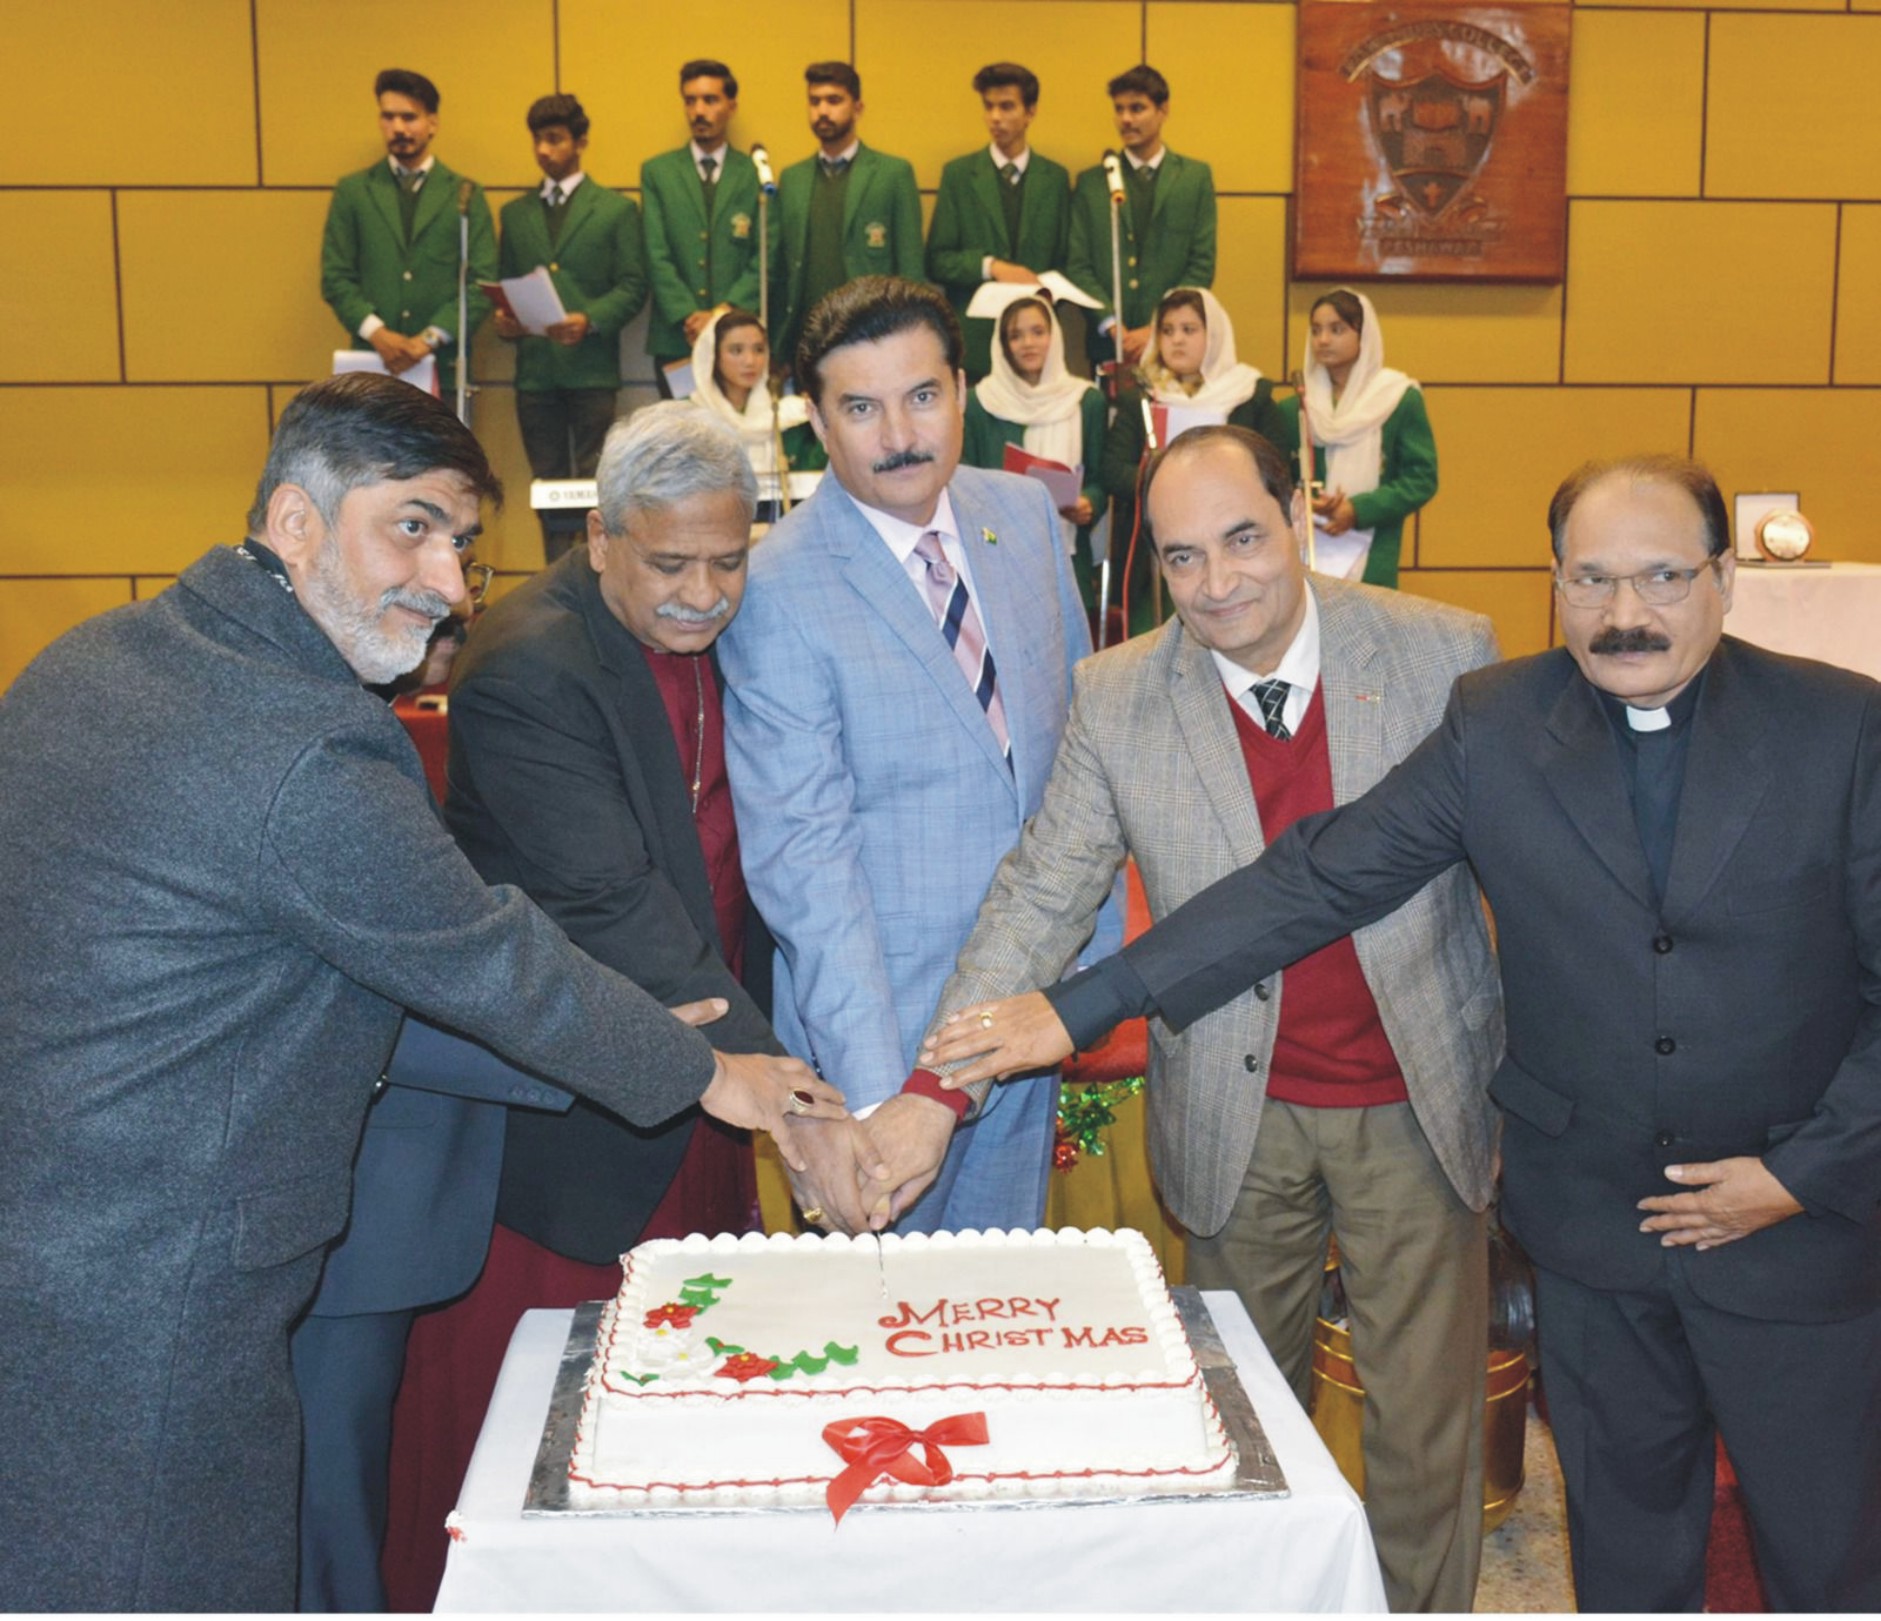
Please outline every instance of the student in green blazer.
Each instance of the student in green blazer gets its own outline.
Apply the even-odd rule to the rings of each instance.
[[[1033,283],[1042,272],[1063,267],[1069,226],[1069,175],[1063,167],[1028,148],[1028,131],[1037,111],[1038,77],[1017,63],[996,63],[980,69],[972,84],[981,97],[991,145],[950,161],[944,168],[927,244],[928,277],[943,287],[960,318],[966,346],[966,371],[974,381],[989,373],[994,322],[966,316],[967,304],[985,281]]]
[[[1152,629],[1158,622],[1149,543],[1138,535],[1133,561],[1129,552],[1137,518],[1136,492],[1140,468],[1150,447],[1145,414],[1159,405],[1183,409],[1209,421],[1247,428],[1280,447],[1283,426],[1271,383],[1256,367],[1238,362],[1232,323],[1221,303],[1206,289],[1182,287],[1167,293],[1156,308],[1153,335],[1142,362],[1123,390],[1107,441],[1104,465],[1106,488],[1116,498],[1112,532],[1113,577],[1129,594],[1129,635]],[[1170,424],[1168,431],[1172,436],[1197,422]]]
[[[750,157],[728,146],[727,131],[737,108],[738,83],[730,68],[720,60],[696,59],[680,67],[680,89],[691,136],[688,145],[646,160],[640,172],[653,303],[646,344],[664,389],[664,366],[687,357],[712,311],[729,306],[756,310],[760,301],[758,174]],[[774,259],[777,224],[773,217],[771,251]]]
[[[1339,288],[1318,299],[1310,311],[1310,356],[1303,376],[1315,449],[1314,479],[1321,488],[1313,503],[1321,538],[1321,569],[1386,587],[1397,586],[1404,522],[1434,496],[1439,485],[1436,446],[1419,385],[1404,373],[1383,367],[1383,333],[1370,299],[1348,288]],[[1301,448],[1299,399],[1292,397],[1281,403],[1282,447],[1297,458]],[[1336,544],[1345,557],[1345,567],[1334,569],[1328,556]],[[1348,555],[1363,546],[1362,557]]]
[[[546,266],[569,317],[540,336],[527,336],[514,318],[498,312],[498,334],[518,344],[515,390],[519,428],[535,478],[592,478],[615,410],[620,380],[620,334],[647,302],[647,273],[639,213],[636,204],[587,177],[581,168],[591,123],[577,97],[554,93],[533,103],[526,116],[544,183],[538,191],[512,200],[502,208],[501,273],[516,278]],[[561,513],[541,512],[546,561],[556,561],[581,528]]]
[[[1148,345],[1152,316],[1163,295],[1176,286],[1211,288],[1215,269],[1217,228],[1216,198],[1209,164],[1170,151],[1161,140],[1170,94],[1167,82],[1152,66],[1140,65],[1108,82],[1115,120],[1122,144],[1126,200],[1120,211],[1123,287],[1121,358],[1125,364],[1136,365]],[[1113,290],[1109,190],[1101,164],[1079,174],[1074,191],[1067,254],[1067,275],[1103,307],[1093,319],[1116,353],[1117,313],[1112,307]]]
[[[1064,338],[1049,301],[1019,291],[994,324],[998,333],[988,376],[974,386],[966,403],[962,463],[996,472],[1004,468],[1006,447],[1012,445],[1043,458],[1084,469],[1079,501],[1059,509],[1060,530],[1087,610],[1096,604],[1089,535],[1106,499],[1102,471],[1108,413],[1103,393],[1094,385],[1068,372]]]
[[[445,167],[429,150],[438,126],[439,91],[427,77],[409,70],[389,69],[379,73],[374,87],[388,160],[343,178],[335,188],[324,230],[321,272],[322,295],[356,348],[374,348],[392,373],[401,374],[429,354],[438,355],[440,392],[449,395],[455,388],[453,362],[490,310],[476,283],[493,278],[497,268],[496,238],[489,208],[480,186]],[[469,224],[468,332],[458,332],[459,192],[466,187]]]
[[[771,315],[780,354],[790,361],[807,312],[828,292],[861,275],[894,275],[919,282],[924,279],[920,202],[913,168],[906,160],[863,147],[854,129],[862,109],[860,77],[848,62],[813,63],[805,70],[811,128],[819,142],[820,152],[787,168],[779,178],[780,249],[773,273]]]

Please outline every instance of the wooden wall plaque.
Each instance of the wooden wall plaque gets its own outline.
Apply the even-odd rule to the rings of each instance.
[[[1395,4],[1356,0],[1303,0],[1300,5],[1293,275],[1299,279],[1403,279],[1557,282],[1564,276],[1570,5],[1550,3],[1450,5],[1421,0]]]

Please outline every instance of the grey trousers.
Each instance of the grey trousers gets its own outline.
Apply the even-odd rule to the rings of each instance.
[[[1365,1394],[1362,1429],[1367,1511],[1392,1611],[1470,1612],[1482,1551],[1484,1386],[1487,1351],[1486,1218],[1461,1202],[1438,1165],[1408,1103],[1348,1109],[1309,1108],[1269,1099],[1264,1106],[1257,1143],[1229,1222],[1219,1235],[1191,1240],[1187,1275],[1199,1288],[1234,1289],[1303,1406],[1309,1401],[1313,1326],[1330,1234],[1336,1233],[1349,1306],[1354,1360]]]

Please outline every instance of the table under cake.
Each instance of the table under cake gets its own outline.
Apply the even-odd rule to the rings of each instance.
[[[451,1525],[452,1546],[436,1608],[441,1611],[1162,1611],[1166,1610],[1380,1612],[1386,1604],[1364,1512],[1285,1384],[1235,1295],[1211,1292],[1201,1298],[1253,1411],[1286,1495],[1247,1490],[1187,1497],[1093,1503],[1051,1501],[983,1505],[859,1504],[837,1527],[821,1509],[700,1509],[592,1514],[524,1512],[575,1314],[532,1310],[516,1329]]]

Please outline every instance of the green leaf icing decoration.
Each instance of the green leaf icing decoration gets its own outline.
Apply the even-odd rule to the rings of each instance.
[[[844,1367],[856,1365],[859,1355],[859,1348],[854,1346],[844,1347],[830,1341],[825,1348],[826,1357]]]

